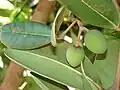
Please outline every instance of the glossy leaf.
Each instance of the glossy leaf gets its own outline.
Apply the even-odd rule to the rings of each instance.
[[[11,48],[20,49],[30,49],[37,48],[46,44],[50,43],[51,33],[51,32],[50,28],[46,25],[35,22],[30,21],[26,21],[24,22],[16,22],[5,25],[2,27],[1,36],[1,42],[6,46]]]
[[[92,25],[106,28],[115,29],[117,28],[119,21],[119,17],[117,9],[116,9],[114,4],[112,0],[75,0],[77,1],[71,0],[59,0],[57,1],[64,5],[67,5],[68,9],[70,9],[76,16],[82,20],[84,24],[90,24]]]
[[[58,11],[55,18],[53,23],[52,28],[51,35],[52,33],[51,42],[53,46],[56,46],[56,37],[55,33],[59,31],[61,25],[65,16],[68,16],[69,12],[66,6],[62,6]]]
[[[23,67],[27,68],[36,73],[42,76],[50,79],[59,83],[60,83],[64,85],[68,85],[73,87],[78,88],[83,90],[83,86],[82,88],[83,83],[81,77],[82,79],[82,74],[76,70],[75,70],[72,68],[55,60],[53,59],[42,56],[35,54],[25,51],[16,50],[12,49],[8,49],[5,51],[5,55],[11,60],[17,63],[18,64],[22,65]],[[28,59],[29,57],[29,61]]]

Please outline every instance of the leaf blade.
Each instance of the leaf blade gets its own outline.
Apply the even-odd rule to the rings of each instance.
[[[67,66],[52,59],[46,58],[48,57],[41,56],[31,53],[24,51],[9,49],[8,48],[5,52],[5,55],[12,60],[17,63],[18,63],[24,67],[26,66],[26,68],[28,68],[32,71],[36,73],[52,80],[62,84],[65,85],[74,86],[72,87],[80,88],[81,90],[82,86],[82,82],[81,77],[82,79],[82,74],[79,72],[70,67]],[[61,73],[63,73],[68,76],[69,74],[69,78],[64,77],[66,76],[61,76]],[[74,81],[75,79],[75,83],[71,83]],[[21,57],[17,57],[20,55],[21,55]],[[29,60],[26,59],[29,57]],[[41,64],[41,65],[38,64],[42,63]],[[45,63],[47,64],[44,64]]]
[[[1,35],[1,39],[2,43],[8,47],[12,48],[21,49],[30,49],[37,48],[46,44],[50,43],[51,32],[50,34],[51,29],[47,26],[48,25],[38,23],[36,22],[30,21],[26,21],[24,22],[16,22],[9,24],[6,25],[2,27]]]
[[[59,0],[57,1],[64,5],[67,5],[68,9],[70,9],[76,16],[82,20],[84,24],[89,24],[97,26],[106,28],[115,29],[118,27],[119,19],[119,17],[117,9],[116,9],[114,4],[113,4],[112,0],[96,0],[98,1],[94,0],[76,0],[75,2],[72,0]],[[90,15],[85,15],[88,14]],[[107,4],[108,3],[110,4]]]
[[[53,22],[51,33],[52,34],[51,41],[52,44],[55,48],[56,44],[56,37],[55,33],[59,31],[61,25],[65,16],[68,16],[69,12],[66,6],[61,6],[63,7],[59,7],[61,8],[59,9]]]

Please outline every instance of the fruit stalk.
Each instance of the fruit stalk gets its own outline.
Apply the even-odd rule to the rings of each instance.
[[[77,23],[79,27],[78,38],[77,36],[75,47],[80,47],[80,38],[83,31],[83,24],[78,20],[77,19]]]

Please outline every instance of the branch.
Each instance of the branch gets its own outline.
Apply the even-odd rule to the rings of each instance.
[[[11,62],[9,66],[5,76],[3,82],[0,87],[0,90],[18,90],[19,84],[20,86],[22,74],[24,70],[24,68],[18,65],[13,62]],[[51,12],[54,8],[56,3],[56,1],[41,0],[40,1],[37,7],[36,8],[36,9],[33,15],[32,21],[40,22],[43,23],[47,23],[48,18]]]
[[[18,86],[19,86],[21,81],[22,73],[24,69],[20,66],[12,62],[11,62],[6,73],[3,83],[1,85],[0,90],[18,90]]]
[[[42,23],[46,23],[51,12],[54,8],[56,3],[56,1],[40,0],[39,4],[38,5],[32,18],[33,18],[33,21],[36,21]]]

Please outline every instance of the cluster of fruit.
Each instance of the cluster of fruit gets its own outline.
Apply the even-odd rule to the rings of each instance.
[[[85,45],[88,49],[94,53],[99,54],[104,53],[107,49],[107,42],[104,36],[100,31],[96,30],[90,30],[85,34],[84,39],[84,41]],[[85,53],[83,47],[75,48],[77,47],[72,46],[68,48],[66,53],[66,57],[68,62],[72,67],[76,67],[80,65],[81,63],[81,61],[83,61],[85,57]]]

